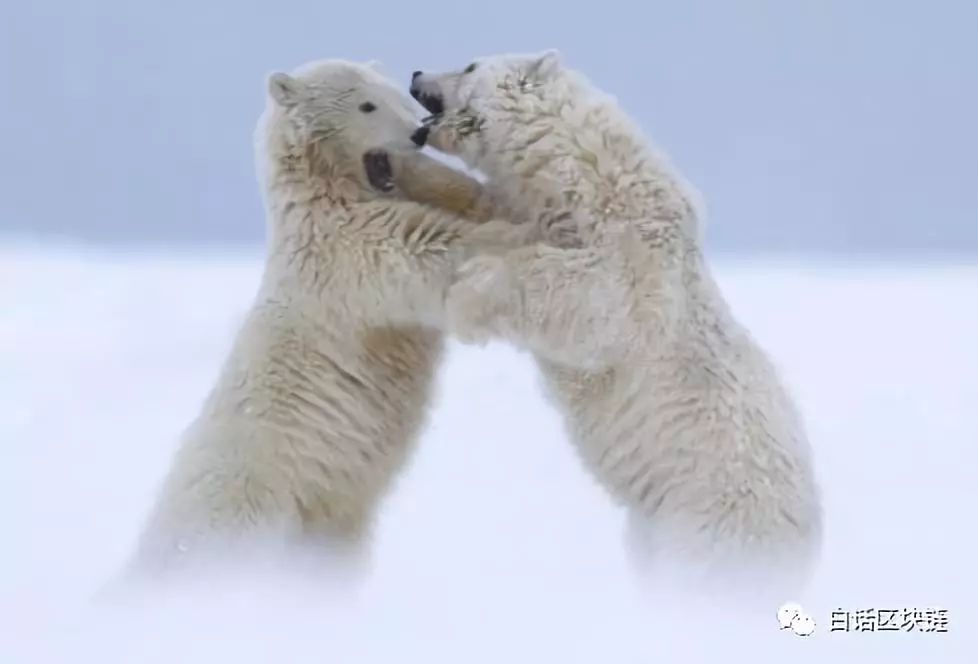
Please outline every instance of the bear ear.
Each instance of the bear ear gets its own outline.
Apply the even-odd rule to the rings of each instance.
[[[292,107],[298,102],[301,84],[295,79],[287,74],[280,72],[272,73],[268,78],[268,85],[269,93],[274,100],[281,106],[286,107]]]
[[[532,68],[536,77],[542,79],[549,79],[558,73],[562,66],[562,57],[559,51],[555,49],[548,49],[540,54],[537,58]]]
[[[383,63],[379,60],[373,59],[365,63],[366,67],[374,71],[379,72],[383,69]]]

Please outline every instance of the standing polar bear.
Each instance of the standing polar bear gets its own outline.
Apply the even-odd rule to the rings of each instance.
[[[134,563],[137,569],[163,569],[204,558],[247,540],[246,552],[289,541],[322,541],[321,552],[363,562],[364,541],[379,503],[408,458],[425,420],[443,344],[443,300],[459,262],[474,252],[492,227],[466,220],[486,217],[478,183],[422,155],[409,137],[420,125],[420,107],[370,67],[336,59],[307,64],[290,75],[279,73],[268,78],[269,98],[257,135],[257,162],[268,219],[268,250],[260,288],[217,381],[195,421],[189,426],[137,547]],[[427,207],[406,198],[423,199],[425,181],[446,182],[453,213]],[[410,163],[420,179],[397,190],[389,180],[390,155]]]
[[[686,186],[611,99],[593,88],[582,76],[563,67],[556,51],[541,54],[481,58],[455,73],[414,75],[410,93],[432,112],[428,143],[481,170],[513,220],[526,220],[526,245],[503,256],[476,257],[465,265],[448,298],[449,331],[472,343],[499,337],[534,353],[573,442],[588,468],[628,511],[634,561],[698,571],[694,580],[771,582],[778,593],[800,589],[821,546],[821,503],[803,425],[770,360],[732,315],[704,260],[696,211]]]

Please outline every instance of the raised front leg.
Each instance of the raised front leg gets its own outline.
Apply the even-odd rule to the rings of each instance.
[[[363,159],[365,170],[372,186],[380,191],[398,193],[406,200],[429,207],[471,223],[465,227],[465,257],[486,254],[497,254],[528,245],[539,239],[539,230],[531,223],[515,224],[500,218],[492,218],[496,207],[490,192],[478,181],[420,152],[389,151],[384,149],[374,149],[365,153]]]
[[[470,220],[478,222],[489,221],[494,215],[494,208],[491,197],[481,183],[465,174],[419,151],[410,152],[377,149],[366,152],[363,157],[365,170],[372,185],[379,190],[387,192],[398,192],[405,198],[414,202],[439,208]]]
[[[420,325],[442,329],[444,325],[444,306],[448,288],[456,279],[457,271],[466,260],[491,252],[501,254],[512,249],[513,245],[507,236],[493,226],[494,222],[479,224],[434,207],[398,199],[379,199],[363,205],[359,217],[375,220],[373,224],[355,227],[361,247],[358,259],[363,267],[362,279],[353,286],[367,295],[356,302],[377,324]]]
[[[458,280],[449,290],[446,312],[448,331],[467,343],[483,343],[493,337],[499,337],[560,364],[587,369],[597,369],[620,360],[629,348],[637,331],[632,304],[634,294],[623,272],[602,253],[592,249],[560,249],[540,244],[512,251],[503,256],[486,256],[474,258],[462,266]]]

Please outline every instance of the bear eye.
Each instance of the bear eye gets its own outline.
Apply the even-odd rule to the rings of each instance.
[[[372,112],[376,110],[376,106],[371,102],[368,101],[360,104],[359,109],[361,112],[368,113]]]
[[[473,63],[469,65],[463,70],[463,73],[468,74],[473,72],[476,68],[476,63]]]

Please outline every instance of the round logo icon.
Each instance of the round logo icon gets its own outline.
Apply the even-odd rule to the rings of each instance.
[[[781,606],[777,612],[777,621],[781,630],[789,629],[798,636],[809,636],[814,633],[816,626],[815,620],[810,616],[804,612],[803,608],[797,603],[789,602]]]

